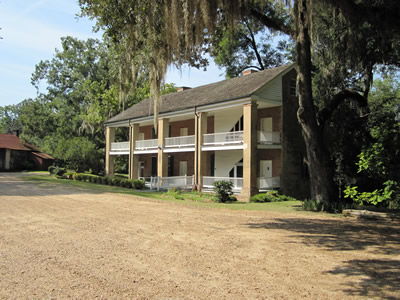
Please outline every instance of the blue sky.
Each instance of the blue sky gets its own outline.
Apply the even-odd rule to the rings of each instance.
[[[75,17],[80,11],[76,0],[0,0],[0,36],[4,39],[0,39],[0,106],[15,104],[28,98],[36,98],[36,90],[29,81],[36,65],[42,60],[52,59],[56,48],[61,49],[60,37],[71,35],[80,39],[95,38],[101,38],[101,34],[92,32],[92,24],[91,20]],[[225,79],[220,75],[224,72],[214,65],[210,65],[206,73],[192,68],[183,67],[182,73],[174,69],[170,69],[167,74],[166,82],[172,82],[179,86],[188,86],[193,87]]]

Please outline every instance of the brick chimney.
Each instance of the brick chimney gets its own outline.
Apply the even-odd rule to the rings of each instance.
[[[249,69],[242,71],[242,76],[244,76],[252,74],[258,72],[257,70]]]
[[[177,92],[181,92],[185,90],[191,89],[191,87],[181,86],[183,87],[177,87]]]

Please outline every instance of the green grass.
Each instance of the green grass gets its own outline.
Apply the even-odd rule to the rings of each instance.
[[[54,185],[61,185],[74,187],[76,188],[89,189],[93,192],[100,193],[113,193],[137,196],[171,202],[187,205],[191,205],[219,209],[243,210],[258,211],[269,211],[283,213],[318,214],[316,213],[302,210],[302,201],[290,201],[261,203],[240,202],[224,203],[219,203],[208,201],[212,197],[205,193],[201,195],[198,193],[185,193],[184,196],[185,200],[176,199],[172,196],[165,192],[149,191],[148,190],[142,191],[135,190],[118,187],[71,180],[61,180],[49,175],[41,175],[33,174],[30,176],[21,177],[23,180],[45,186]],[[322,215],[323,213],[317,213]]]
[[[150,198],[157,199],[163,199],[161,192],[141,191],[135,190],[119,187],[114,186],[91,183],[72,180],[62,179],[58,179],[53,176],[49,175],[33,175],[31,176],[26,176],[21,178],[26,181],[48,186],[50,184],[72,186],[72,187],[89,189],[94,192],[99,193],[115,193],[132,195]]]

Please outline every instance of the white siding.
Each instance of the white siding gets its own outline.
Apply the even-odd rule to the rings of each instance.
[[[259,94],[259,96],[266,99],[273,100],[282,101],[282,79],[281,75],[270,82]]]
[[[243,151],[241,150],[232,150],[230,151],[215,151],[215,177],[229,177],[229,172],[235,165],[238,162],[242,159],[243,155]]]

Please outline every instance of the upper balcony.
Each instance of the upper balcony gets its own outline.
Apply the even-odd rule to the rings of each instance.
[[[232,132],[223,132],[207,134],[203,134],[203,142],[202,147],[203,151],[218,150],[243,149],[244,140],[243,131],[234,131]],[[164,152],[168,152],[170,153],[175,152],[194,151],[195,143],[195,138],[194,134],[189,136],[182,136],[165,138],[164,148]],[[268,145],[280,145],[281,141],[281,137],[280,132],[273,132],[257,131],[257,144],[260,146],[268,147]],[[158,139],[150,139],[148,140],[137,140],[135,143],[135,152],[139,153],[156,153],[158,148]],[[120,142],[118,143],[112,143],[110,153],[115,155],[122,154],[129,154],[129,142]]]

